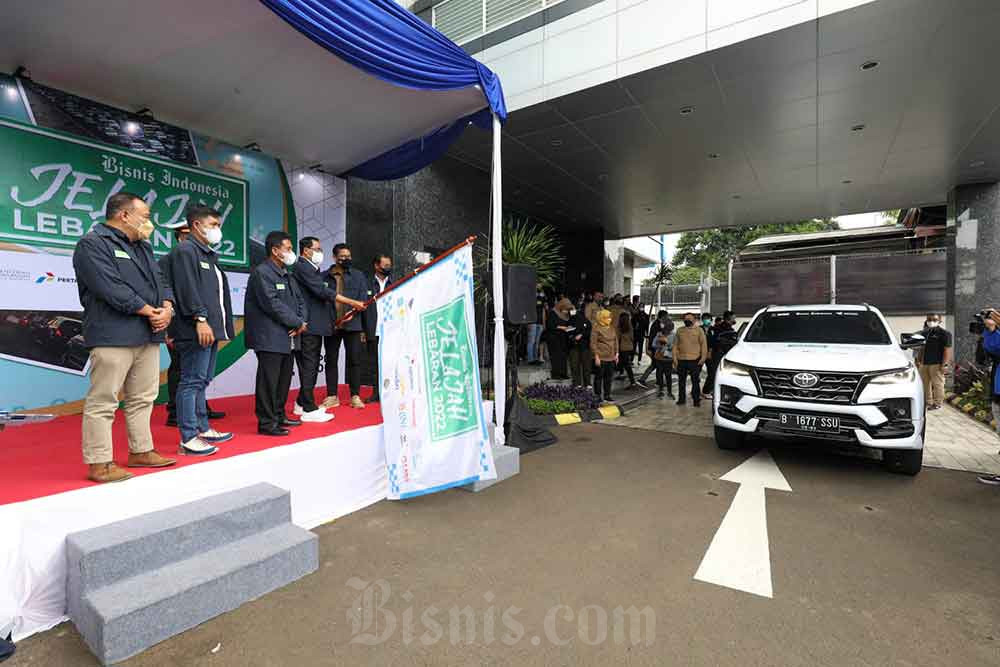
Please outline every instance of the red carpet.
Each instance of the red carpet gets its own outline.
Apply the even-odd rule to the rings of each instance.
[[[63,492],[92,485],[86,478],[87,472],[81,453],[81,414],[58,418],[48,423],[8,429],[0,435],[0,451],[3,455],[0,471],[0,505]],[[179,433],[177,428],[165,426],[166,406],[155,406],[152,419],[152,431],[157,450],[163,455],[177,459],[177,465],[165,470],[239,455],[381,423],[381,412],[378,404],[371,404],[360,410],[347,407],[350,392],[342,385],[339,396],[343,406],[331,410],[335,420],[324,424],[306,424],[293,428],[290,435],[282,438],[258,435],[253,395],[209,400],[213,409],[227,412],[227,417],[211,423],[216,430],[234,432],[234,440],[221,444],[219,453],[209,457],[177,456]],[[128,450],[124,418],[119,410],[114,425],[114,449],[116,462],[123,464],[127,459]],[[134,475],[153,474],[159,470],[129,469]],[[297,392],[293,391],[286,412],[292,414],[292,402]]]

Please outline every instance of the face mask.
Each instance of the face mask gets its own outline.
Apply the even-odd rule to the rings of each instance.
[[[322,264],[324,259],[324,254],[320,251],[314,251],[311,256],[311,260],[314,264],[318,266]]]
[[[694,324],[693,320],[684,320],[684,325],[688,327],[690,327],[694,325]]]
[[[147,240],[151,237],[155,229],[154,225],[148,218],[140,225],[133,225],[129,223],[136,231],[140,239]]]
[[[380,270],[383,276],[384,277],[388,278],[390,275],[392,271],[391,267],[389,268],[381,268]]]
[[[221,228],[217,227],[207,229],[203,230],[203,234],[207,243],[211,246],[219,244],[222,239],[222,233]]]
[[[342,260],[338,260],[338,265],[342,267],[345,271],[349,271],[352,266],[352,260],[349,258]]]
[[[711,320],[709,319],[704,319],[703,318],[702,323],[704,326],[708,326],[711,325]]]
[[[294,253],[290,251],[288,251],[282,254],[282,261],[285,266],[291,266],[296,263],[297,259]]]
[[[930,328],[935,328],[940,326],[940,322],[935,321],[931,321],[926,324]]]

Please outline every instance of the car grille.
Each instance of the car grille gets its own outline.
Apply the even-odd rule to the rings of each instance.
[[[838,404],[852,404],[864,374],[770,369],[755,369],[757,383],[763,397],[770,399]],[[802,388],[795,385],[792,380],[799,372],[811,372],[820,379],[814,387]]]

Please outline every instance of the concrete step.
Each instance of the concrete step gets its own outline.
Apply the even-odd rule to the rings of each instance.
[[[290,522],[291,516],[289,492],[274,486],[262,483],[77,533],[67,536],[68,596],[71,618],[73,614],[72,604],[88,592],[193,556],[273,527]]]
[[[188,558],[89,592],[81,602],[81,609],[73,619],[90,648],[103,664],[115,663],[132,656],[155,644],[305,576],[318,568],[318,539],[314,534],[288,523],[253,534]]]

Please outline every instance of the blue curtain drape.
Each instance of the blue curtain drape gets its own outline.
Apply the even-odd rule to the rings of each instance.
[[[371,180],[389,180],[413,173],[439,157],[470,122],[488,129],[492,113],[504,122],[507,113],[500,80],[494,73],[440,33],[392,0],[260,0],[263,4],[299,31],[343,60],[378,78],[395,85],[424,90],[449,90],[479,85],[484,95],[486,107],[483,111],[445,126],[426,136],[389,151],[354,168],[347,174]]]

